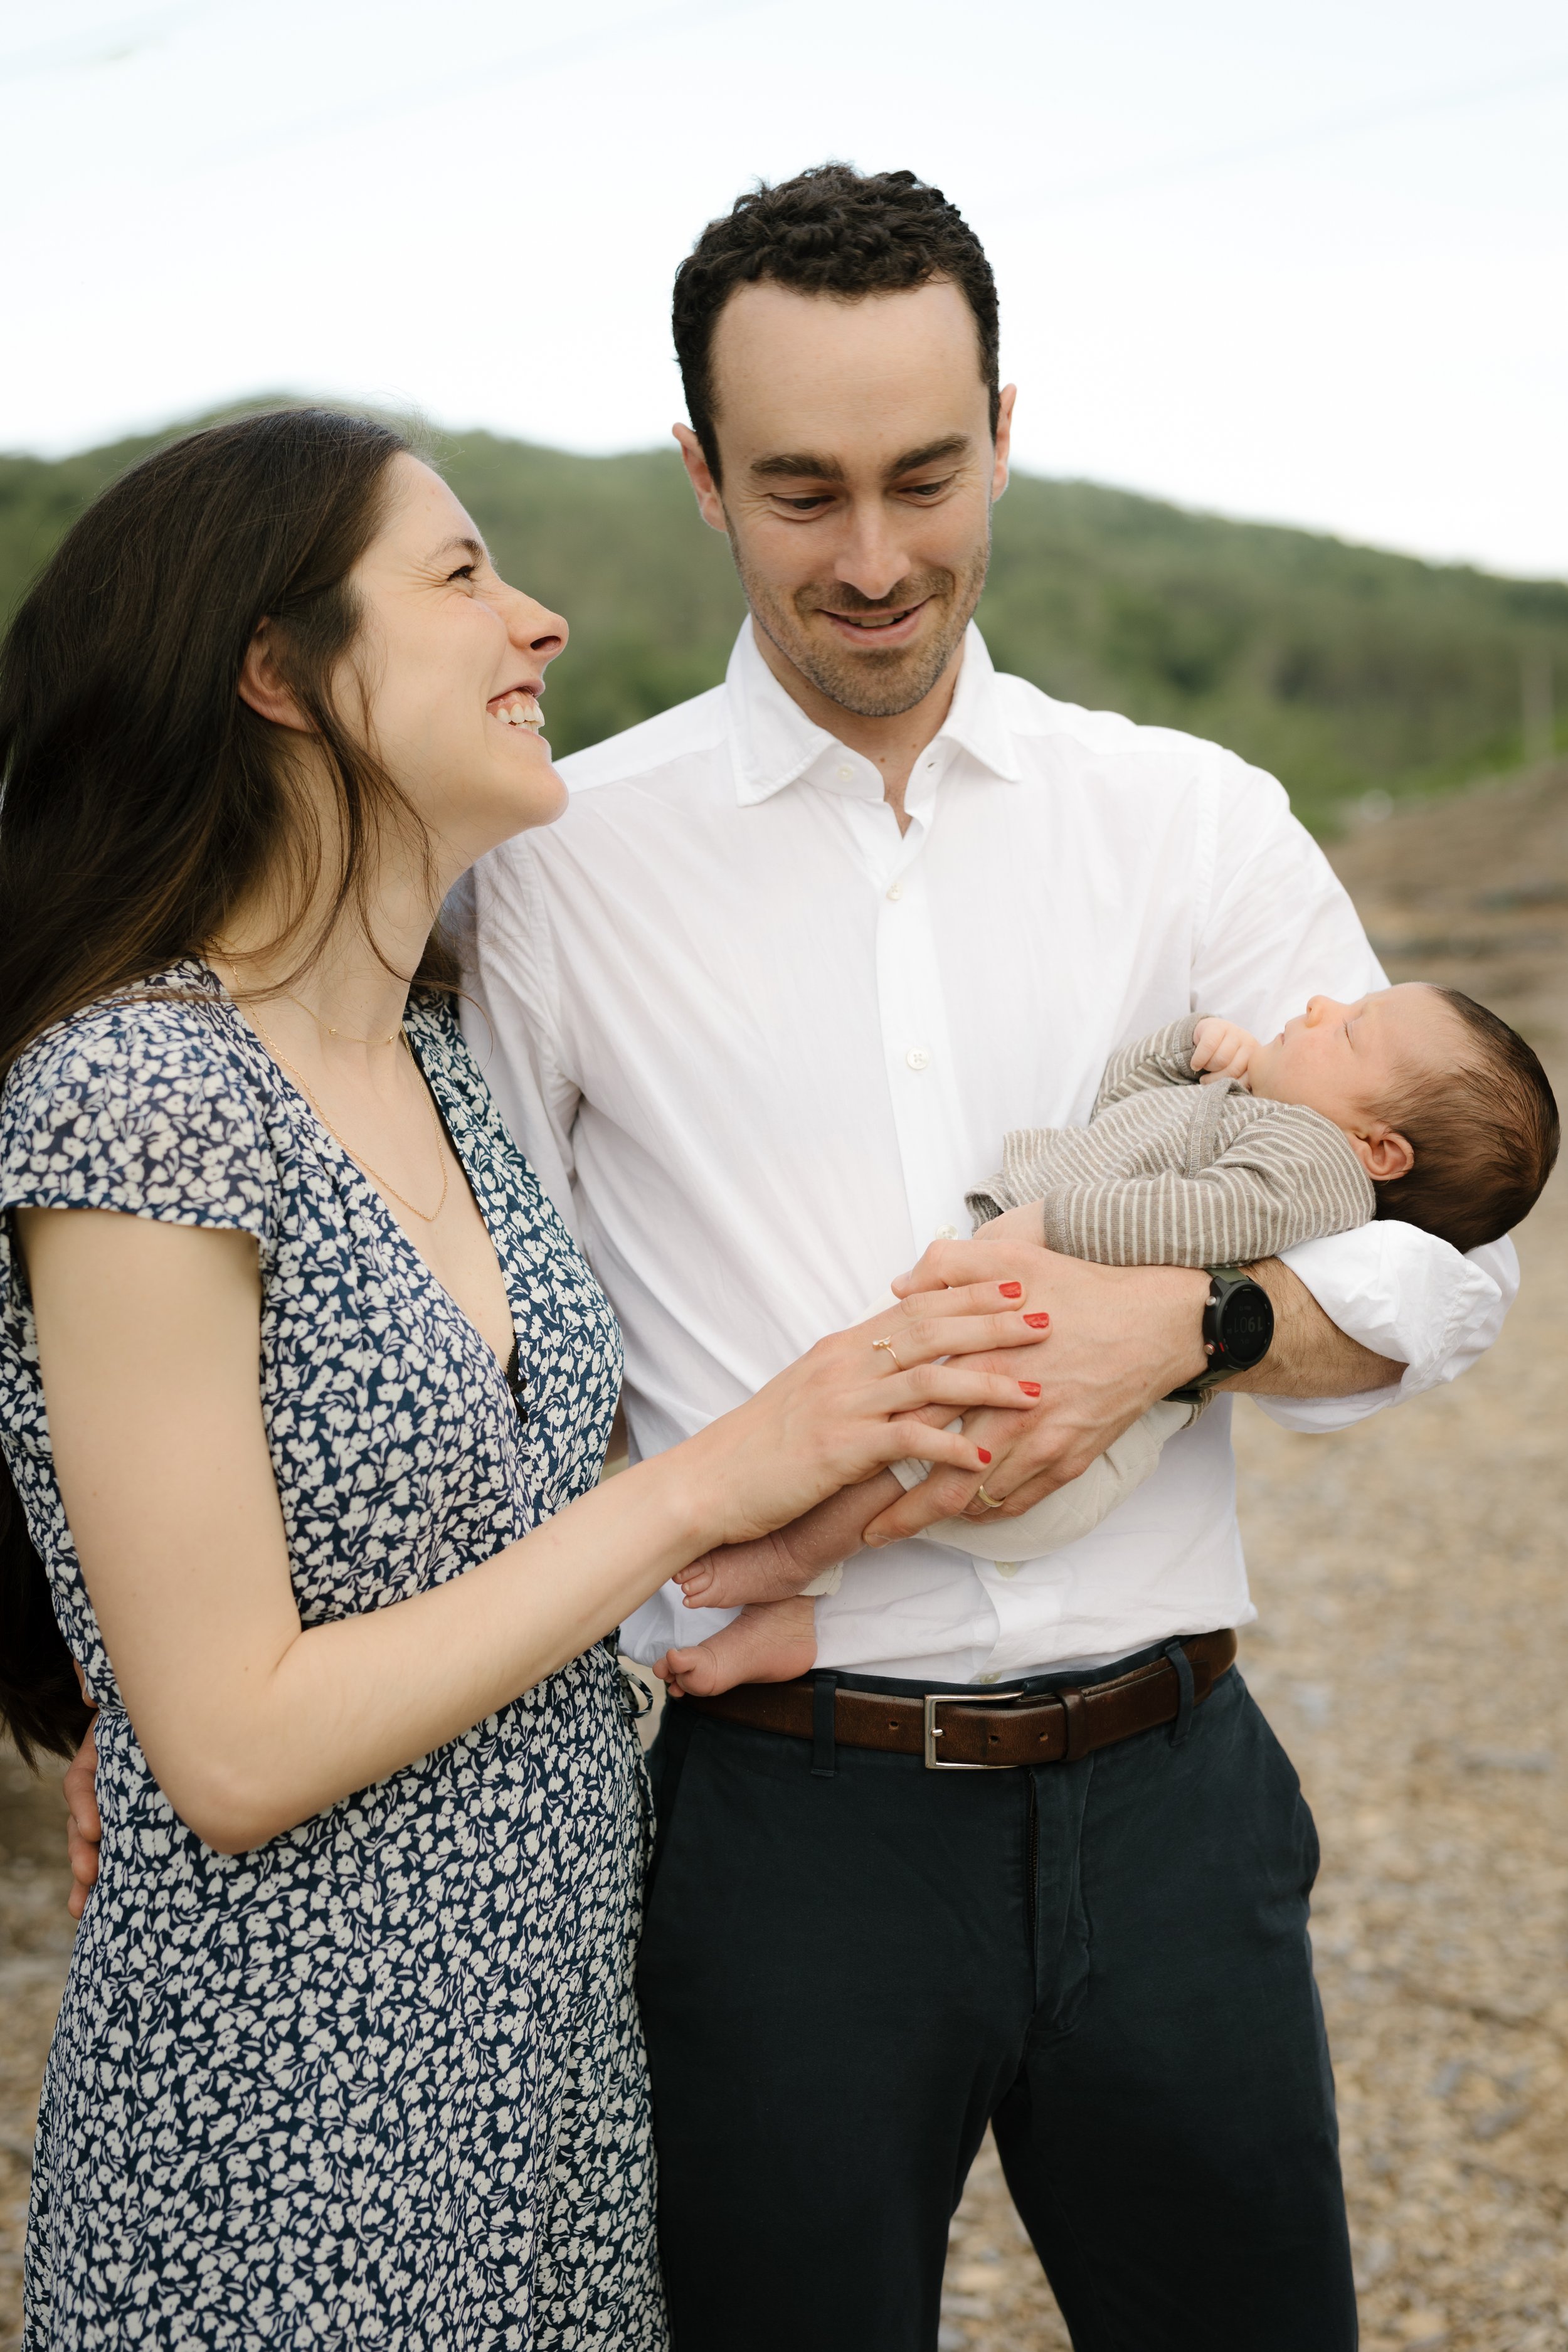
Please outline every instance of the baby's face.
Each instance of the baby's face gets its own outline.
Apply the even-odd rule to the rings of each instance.
[[[1462,1024],[1436,991],[1423,983],[1405,983],[1345,1003],[1323,995],[1310,998],[1305,1013],[1291,1019],[1275,1040],[1259,1045],[1247,1068],[1248,1088],[1257,1097],[1309,1107],[1349,1132],[1363,1132],[1376,1120],[1378,1108],[1418,1084],[1424,1072],[1437,1076],[1451,1070],[1460,1052]]]

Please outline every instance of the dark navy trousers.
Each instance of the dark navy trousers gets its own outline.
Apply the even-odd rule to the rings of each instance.
[[[1077,1762],[1014,1771],[934,1773],[918,1759],[837,1747],[831,1773],[814,1772],[808,1742],[713,1721],[672,1703],[651,1756],[658,1826],[638,1980],[653,2077],[662,2246],[676,2352],[933,2352],[949,2221],[988,2122],[1012,2192],[1080,2352],[1352,2352],[1356,2327],[1329,2060],[1306,1931],[1317,1838],[1293,1769],[1234,1668],[1173,1744],[1170,1729],[1152,1730]],[[909,1693],[921,1686],[845,1675],[843,1683]]]

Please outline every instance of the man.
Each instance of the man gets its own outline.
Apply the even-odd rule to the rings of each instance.
[[[1115,1046],[1193,1009],[1271,1030],[1318,988],[1353,999],[1382,980],[1348,902],[1273,782],[1211,745],[1067,708],[993,670],[970,621],[986,572],[991,501],[1005,488],[1013,392],[997,384],[995,292],[983,253],[952,206],[912,177],[828,167],[744,199],[706,232],[677,279],[674,325],[691,422],[676,432],[703,518],[728,535],[751,607],[723,687],[563,764],[574,799],[561,824],[496,852],[476,876],[473,1039],[506,1114],[581,1234],[626,1326],[630,1438],[647,1455],[726,1410],[937,1240],[963,1229],[963,1189],[994,1163],[1005,1128],[1082,1119]],[[918,1539],[869,1555],[818,1608],[821,1675],[783,1714],[777,1688],[671,1706],[653,1759],[661,1832],[645,1930],[642,1989],[660,2142],[662,2239],[678,2352],[900,2352],[934,2343],[947,2222],[986,2124],[1081,2352],[1340,2352],[1355,2327],[1328,2067],[1305,1931],[1316,1841],[1295,1778],[1219,1646],[1164,1647],[1248,1619],[1224,1402],[1171,1445],[1149,1486],[1071,1551],[995,1568]],[[1257,1269],[1277,1330],[1248,1386],[1296,1427],[1332,1427],[1457,1370],[1494,1336],[1515,1279],[1507,1245],[1468,1263],[1410,1228],[1381,1223]],[[1021,1374],[1041,1384],[1034,1412],[979,1416],[987,1487],[940,1472],[898,1507],[910,1533],[956,1509],[1017,1511],[1084,1466],[1149,1404],[1203,1368],[1205,1275],[1101,1268],[997,1246],[1052,1328]],[[1023,1710],[921,1709],[927,1693],[1035,1692],[1035,1717],[1100,1721],[1107,1744],[1045,1763],[946,1775],[938,1744]],[[624,1630],[646,1662],[724,1621],[683,1611],[671,1587]],[[1144,1666],[1132,1729],[1075,1694]]]
[[[996,294],[981,248],[951,205],[911,175],[827,167],[747,198],[707,230],[677,279],[676,331],[691,424],[676,431],[703,516],[728,534],[751,606],[724,687],[563,764],[574,794],[565,818],[484,861],[469,908],[474,1044],[506,1114],[587,1248],[626,1327],[630,1440],[646,1456],[736,1402],[934,1244],[936,1271],[1006,1128],[1082,1119],[1114,1047],[1193,1009],[1272,1029],[1316,988],[1353,999],[1381,979],[1351,907],[1272,782],[1213,746],[1064,706],[993,670],[973,628],[1014,402],[997,382]],[[984,1564],[915,1534],[957,1509],[1016,1512],[1087,1465],[1155,1399],[1196,1376],[1237,1280],[1172,1269],[1104,1270],[1026,1248],[974,1247],[1051,1327],[1017,1371],[1041,1387],[1035,1410],[983,1417],[986,1489],[940,1472],[898,1507],[909,1536],[856,1564],[819,1610],[815,1683],[672,1705],[653,1758],[660,1823],[641,1976],[661,2160],[661,2235],[678,2352],[908,2352],[934,2346],[947,2223],[986,2125],[1081,2352],[1348,2352],[1355,2325],[1328,2066],[1305,1930],[1316,1841],[1293,1774],[1215,1635],[1248,1620],[1224,1399],[1170,1445],[1148,1486],[1089,1538],[1045,1561]],[[1507,1245],[1467,1262],[1410,1228],[1381,1223],[1255,1270],[1276,1312],[1274,1344],[1243,1386],[1296,1427],[1334,1427],[1457,1371],[1495,1337],[1516,1276]],[[716,1626],[668,1590],[624,1629],[642,1660]]]

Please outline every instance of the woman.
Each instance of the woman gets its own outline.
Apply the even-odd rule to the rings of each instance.
[[[618,1336],[605,1299],[500,1125],[458,1031],[434,917],[454,878],[491,845],[562,808],[536,702],[565,625],[496,577],[473,526],[443,483],[378,424],[293,411],[201,433],[142,463],[77,523],[20,612],[0,663],[0,1421],[16,1496],[6,1537],[4,1708],[20,1740],[68,1748],[81,1727],[69,1657],[98,1707],[102,1874],[83,1923],[44,2087],[28,2254],[27,2345],[660,2346],[645,2074],[629,1979],[645,1833],[639,1769],[607,1636],[670,1572],[711,1547],[763,1532],[909,1449],[912,1409],[1019,1402],[1017,1385],[963,1359],[1033,1335],[990,1287],[906,1303],[889,1349],[879,1327],[836,1336],[689,1444],[597,1486],[620,1378]],[[972,1469],[984,1459],[959,1433],[921,1427],[918,1451]]]

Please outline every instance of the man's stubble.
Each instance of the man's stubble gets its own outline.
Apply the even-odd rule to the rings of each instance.
[[[857,716],[878,719],[897,717],[922,703],[947,668],[976,609],[988,571],[991,545],[988,516],[986,534],[962,574],[942,569],[907,576],[883,599],[868,600],[843,583],[782,592],[752,572],[733,528],[729,534],[736,569],[753,617],[774,646],[824,698]],[[942,605],[941,623],[930,639],[883,657],[872,651],[856,655],[815,639],[805,616],[820,609],[852,614],[901,611],[928,597]]]

